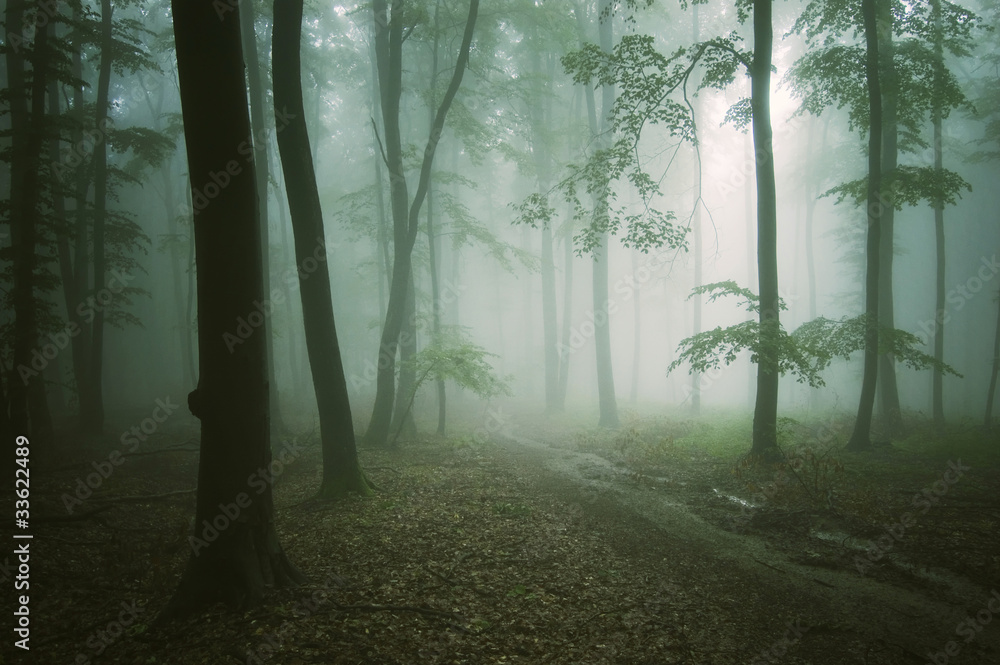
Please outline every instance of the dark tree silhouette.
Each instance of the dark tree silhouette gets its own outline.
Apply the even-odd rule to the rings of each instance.
[[[334,319],[323,218],[306,124],[301,90],[300,55],[302,0],[276,0],[274,4],[273,61],[275,107],[285,113],[287,120],[277,138],[292,222],[296,261],[299,266],[307,265],[307,260],[315,261],[316,269],[310,273],[298,270],[307,350],[319,412],[324,468],[320,494],[328,499],[350,491],[370,495],[372,491],[359,465],[347,386]]]
[[[290,461],[286,453],[272,464],[270,445],[265,335],[252,333],[240,344],[226,344],[240,317],[245,317],[264,299],[260,235],[254,163],[242,158],[251,135],[237,6],[220,17],[212,3],[175,0],[172,5],[184,127],[192,191],[215,192],[194,218],[198,291],[199,387],[189,395],[189,405],[202,422],[195,533],[190,539],[192,554],[174,597],[160,616],[161,621],[187,614],[220,600],[237,606],[260,597],[267,586],[288,586],[304,581],[303,575],[286,559],[273,523],[272,481],[280,466]]]

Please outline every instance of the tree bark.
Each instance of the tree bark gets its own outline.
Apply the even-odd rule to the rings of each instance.
[[[300,49],[303,0],[274,0],[273,70],[275,108],[285,113],[287,121],[277,138],[292,223],[296,263],[301,268],[298,272],[307,351],[319,414],[321,443],[323,454],[323,477],[319,495],[325,498],[336,498],[350,491],[369,496],[372,490],[358,462],[355,437],[347,386],[335,323],[328,265],[329,261],[322,212],[311,153],[301,89]],[[308,272],[303,268],[314,265],[315,269]]]
[[[871,449],[870,436],[878,370],[879,290],[882,202],[880,193],[882,164],[881,153],[883,128],[879,63],[879,43],[876,10],[876,0],[862,0],[866,49],[866,76],[869,100],[869,117],[870,121],[868,155],[867,220],[865,300],[866,330],[863,378],[859,407],[854,429],[847,445],[847,450],[862,451]]]
[[[609,297],[609,269],[608,262],[609,235],[606,230],[602,235],[600,246],[595,249],[592,263],[593,269],[592,280],[597,379],[599,400],[599,426],[613,428],[619,426],[611,353]],[[616,93],[614,84],[603,84],[602,89],[602,101],[600,127],[596,132],[596,119],[592,113],[592,131],[600,146],[607,147],[610,142],[607,135],[611,132],[611,115]],[[601,50],[609,55],[613,48],[612,0],[601,0],[598,4],[598,33]],[[607,215],[609,190],[609,184],[605,181],[602,190],[595,198],[594,217],[598,219]]]
[[[13,260],[14,351],[9,400],[10,424],[14,434],[47,439],[51,436],[50,423],[46,422],[47,411],[44,407],[43,377],[31,368],[31,355],[37,344],[38,332],[35,273],[37,262],[36,253],[39,235],[40,164],[45,135],[45,99],[50,51],[48,44],[49,31],[37,27],[32,48],[33,57],[30,108],[26,94],[24,69],[25,61],[18,48],[7,47],[6,60],[10,93],[12,143],[11,184],[11,224]],[[23,23],[23,5],[15,7],[9,4],[5,16],[8,34],[21,34]],[[42,390],[42,406],[37,403],[37,390]],[[44,8],[38,2],[37,11],[43,12]]]
[[[882,103],[882,182],[892,178],[897,167],[898,157],[897,109],[898,83],[894,60],[893,19],[890,0],[876,0],[879,46],[880,83]],[[894,328],[894,296],[893,281],[895,204],[890,194],[883,207],[880,221],[881,233],[880,243],[879,294],[879,325],[888,329]],[[890,353],[882,353],[879,357],[879,365],[877,381],[879,393],[879,412],[887,433],[891,435],[901,432],[902,427],[900,401],[895,370],[894,356]]]
[[[777,258],[776,193],[770,113],[770,86],[773,40],[772,15],[772,0],[754,0],[753,9],[754,50],[751,77],[752,122],[756,169],[757,211],[757,261],[760,302],[759,322],[761,351],[758,358],[756,399],[752,432],[752,456],[771,457],[777,449],[776,434],[777,406],[779,381],[777,335],[780,327]]]
[[[240,317],[244,317],[264,299],[261,249],[254,163],[241,160],[240,148],[247,145],[250,129],[238,17],[227,12],[220,17],[211,3],[174,0],[172,7],[182,109],[191,188],[201,188],[222,170],[230,180],[197,214],[194,222],[198,278],[199,387],[189,395],[189,405],[202,421],[195,534],[191,538],[192,554],[177,590],[158,621],[162,622],[190,614],[220,600],[237,606],[261,598],[267,586],[293,586],[305,578],[288,560],[274,526],[272,487],[274,477],[290,458],[271,461],[265,338],[255,333],[230,348],[226,343]]]
[[[268,186],[270,172],[269,145],[265,115],[265,88],[261,71],[266,71],[259,58],[255,30],[254,2],[246,2],[240,16],[244,58],[247,64],[247,76],[257,189],[259,202],[258,206],[261,232],[264,290],[268,298],[271,294],[270,277],[269,206]],[[266,317],[261,327],[267,342],[267,366],[272,435],[282,435],[286,430],[282,417],[275,373],[272,323],[270,317]]]
[[[934,357],[940,363],[944,363],[946,279],[946,265],[944,211],[944,201],[935,201],[933,206],[936,246],[936,288],[934,350]],[[934,29],[934,86],[939,92],[943,85],[946,72],[944,60],[940,0],[931,0]],[[942,110],[939,96],[935,94],[932,109],[934,163],[935,172],[940,179],[943,172],[943,151]],[[932,376],[932,412],[935,425],[941,428],[945,423],[943,400],[943,373],[935,369]]]
[[[984,427],[988,432],[992,430],[993,408],[996,393],[998,374],[1000,371],[1000,294],[998,294],[997,303],[998,301],[997,317],[993,350],[993,359],[991,365],[990,381],[987,393],[985,414],[984,419]]]

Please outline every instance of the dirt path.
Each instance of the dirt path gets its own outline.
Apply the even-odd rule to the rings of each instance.
[[[616,548],[655,564],[669,583],[696,593],[720,622],[719,633],[705,639],[771,646],[746,653],[738,662],[877,663],[960,663],[1000,663],[1000,621],[992,622],[993,614],[1000,611],[1000,594],[955,575],[940,583],[893,584],[866,576],[851,568],[806,565],[790,558],[788,552],[764,539],[728,531],[702,519],[668,491],[631,482],[627,473],[598,455],[547,445],[516,434],[505,435],[502,445],[532,484],[560,497],[610,533]]]

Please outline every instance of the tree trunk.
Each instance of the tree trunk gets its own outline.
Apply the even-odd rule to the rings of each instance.
[[[934,212],[936,247],[936,297],[935,314],[934,357],[940,363],[944,362],[946,280],[946,265],[944,211],[944,201],[936,201],[933,206]],[[934,29],[934,87],[940,91],[944,86],[945,70],[940,0],[931,0]],[[934,165],[936,174],[940,179],[943,173],[943,143],[941,98],[935,94],[932,106]],[[932,412],[935,425],[941,428],[945,423],[943,400],[943,373],[935,369],[932,376]]]
[[[390,182],[390,198],[393,221],[394,255],[392,276],[385,321],[380,341],[377,369],[375,402],[365,439],[369,444],[381,446],[387,443],[395,398],[395,366],[397,349],[404,318],[411,272],[412,249],[419,229],[419,214],[428,188],[433,159],[449,108],[460,86],[468,60],[480,0],[471,0],[461,47],[450,84],[436,112],[432,130],[424,150],[417,189],[411,202],[409,198],[404,172],[399,116],[402,87],[403,0],[395,0],[390,21],[386,0],[374,0],[372,4],[376,29],[376,55],[384,133],[384,143]]]
[[[429,184],[426,198],[427,212],[427,231],[432,297],[432,327],[435,344],[442,344],[441,311],[443,304],[441,299],[439,273],[440,269],[438,254],[438,239],[434,229],[434,186]],[[439,16],[440,2],[435,4],[434,25],[434,33],[431,76],[429,86],[430,96],[429,113],[429,129],[433,129],[433,111],[436,105],[436,89],[438,73],[438,67],[440,24]],[[437,435],[445,436],[446,420],[446,388],[444,379],[440,378],[435,380],[438,408]],[[412,415],[409,420],[412,424]]]
[[[777,262],[776,193],[770,113],[770,84],[773,40],[772,21],[772,0],[753,0],[754,48],[751,78],[751,94],[753,138],[756,163],[757,219],[757,261],[760,302],[759,322],[761,351],[758,358],[756,399],[752,432],[752,456],[771,457],[777,449],[776,434],[777,407],[779,380],[777,338],[779,328],[779,299]]]
[[[985,414],[984,419],[984,427],[988,432],[992,430],[993,410],[993,406],[995,399],[997,384],[998,373],[1000,373],[1000,294],[997,295],[998,310],[993,349],[993,359],[991,365],[990,381],[987,393]]]
[[[894,47],[892,35],[893,19],[890,0],[876,0],[879,42],[880,83],[882,102],[882,181],[892,178],[897,166],[898,157],[897,112],[898,85],[894,59]],[[879,282],[879,326],[889,329],[894,328],[893,262],[894,258],[894,201],[888,200],[882,210],[880,224],[881,228]],[[879,357],[877,383],[879,391],[880,416],[889,435],[900,433],[902,426],[900,403],[895,370],[894,357],[891,353],[882,353]]]
[[[691,222],[691,228],[693,236],[694,283],[696,288],[701,286],[703,281],[703,244],[700,209],[701,197],[701,162],[697,144],[697,133],[695,133],[695,144],[694,148],[695,164],[692,170],[693,180],[693,206]],[[691,375],[692,400],[691,405],[693,415],[697,416],[700,412],[701,396],[701,373],[694,371]],[[701,332],[702,318],[702,296],[696,293],[693,297],[693,317],[692,336],[696,335]],[[697,43],[700,38],[697,5],[692,5],[692,34],[693,42]],[[696,100],[692,100],[691,104],[693,109]]]
[[[599,426],[613,428],[619,426],[611,353],[608,275],[609,268],[608,264],[609,234],[605,231],[602,235],[600,246],[595,248],[593,260],[593,286],[594,338],[595,342],[599,401]],[[602,148],[610,144],[608,136],[611,130],[611,117],[616,91],[614,84],[604,84],[602,88],[602,100],[600,130],[595,132],[597,124],[595,114],[591,113],[592,123],[591,130]],[[601,50],[609,55],[613,48],[613,16],[611,0],[599,0],[598,31]],[[609,185],[606,180],[595,199],[594,217],[599,219],[607,214],[610,191]],[[592,101],[589,106],[596,106]]]
[[[90,380],[91,322],[83,320],[77,309],[89,288],[89,226],[90,212],[87,208],[89,185],[88,170],[82,163],[76,170],[74,214],[73,279],[76,299],[67,307],[72,310],[69,320],[80,326],[80,332],[72,341],[74,372],[79,404],[79,423],[81,430],[86,431],[89,414],[94,413],[96,398]],[[73,113],[77,117],[70,134],[74,146],[82,144],[83,134],[81,127],[85,120],[83,86],[74,86]],[[73,43],[72,66],[74,75],[79,81],[83,78],[82,55],[83,44],[79,41]],[[80,8],[74,7],[73,12],[74,21],[82,21]]]
[[[268,152],[269,143],[265,118],[265,88],[261,73],[266,70],[259,57],[255,32],[254,2],[247,2],[240,13],[242,39],[244,58],[247,64],[247,77],[250,106],[252,134],[261,234],[264,288],[265,297],[271,298],[270,274],[269,207],[268,185],[270,172],[270,162]],[[272,435],[277,436],[287,431],[282,417],[275,373],[273,341],[273,328],[270,316],[266,317],[261,327],[267,342],[267,366]]]
[[[416,372],[412,362],[417,352],[417,336],[415,300],[415,288],[411,269],[404,319],[399,338],[399,348],[401,365],[399,373],[393,416],[390,429],[393,434],[393,446],[400,434],[411,438],[416,435],[417,430],[410,406],[415,397],[417,387]]]
[[[559,412],[564,411],[568,387],[568,378],[569,362],[571,354],[571,341],[573,274],[574,255],[573,246],[573,235],[571,225],[567,221],[567,228],[563,240],[564,251],[563,310],[559,356],[559,381],[556,407]],[[568,215],[567,220],[572,219],[572,215]]]
[[[744,211],[746,238],[747,285],[749,289],[757,280],[755,246],[756,245],[754,203],[753,199],[754,189],[748,181],[744,188]],[[747,398],[749,408],[754,408],[756,392],[756,377],[755,368],[752,363],[748,363],[748,375]],[[746,164],[754,164],[753,145],[752,137],[747,133],[744,139],[744,146]]]
[[[101,56],[97,88],[96,117],[97,140],[94,147],[94,195],[92,252],[93,256],[93,295],[100,303],[105,287],[105,235],[108,177],[106,128],[109,122],[108,113],[110,79],[113,56],[112,9],[111,0],[101,0]],[[89,361],[88,390],[93,401],[88,412],[82,414],[83,430],[91,434],[101,434],[104,428],[103,369],[104,307],[98,306],[94,308]]]
[[[633,354],[632,373],[630,395],[630,403],[635,406],[638,401],[639,379],[641,364],[641,331],[640,288],[636,288],[633,293]],[[632,268],[633,278],[638,274],[638,253],[634,248],[631,252]]]
[[[247,316],[264,299],[260,234],[253,161],[243,162],[239,151],[250,133],[238,15],[217,15],[212,3],[177,0],[172,3],[176,49],[191,190],[212,181],[222,168],[230,181],[194,218],[198,276],[199,387],[189,395],[189,405],[202,422],[195,535],[190,538],[192,554],[177,590],[158,621],[186,616],[220,600],[238,606],[262,597],[266,586],[291,586],[305,579],[287,559],[275,530],[272,491],[273,479],[297,452],[289,450],[271,462],[265,337],[256,333],[229,348],[227,341],[238,318]]]
[[[14,328],[13,375],[10,381],[10,424],[14,433],[44,440],[51,437],[51,424],[46,422],[47,410],[44,406],[44,378],[31,367],[32,352],[37,346],[38,330],[35,288],[36,252],[40,227],[39,202],[41,186],[39,175],[45,132],[45,99],[50,51],[48,44],[49,31],[39,27],[36,31],[32,50],[34,57],[29,110],[25,92],[24,59],[15,48],[7,48],[6,60],[10,93],[12,143],[11,166],[11,208],[10,212],[13,255],[13,288]],[[13,7],[9,3],[5,16],[8,34],[20,34],[23,26],[23,6]],[[42,405],[37,402],[38,390],[42,390]],[[41,12],[45,9],[38,2],[37,11]]]
[[[319,494],[325,498],[333,498],[352,491],[366,496],[373,493],[357,460],[356,444],[347,386],[335,323],[328,266],[329,260],[321,207],[312,159],[301,90],[300,51],[302,0],[276,0],[274,4],[273,51],[273,72],[275,108],[285,111],[288,120],[277,138],[292,223],[296,263],[300,266],[316,266],[313,271],[298,270],[307,351],[319,414],[323,462],[323,478]]]
[[[882,109],[879,64],[879,45],[877,33],[876,0],[862,0],[862,8],[867,55],[866,60],[866,76],[869,100],[869,114],[870,122],[868,154],[867,219],[866,267],[865,298],[866,331],[863,378],[859,407],[854,429],[847,445],[847,450],[858,451],[869,450],[871,446],[870,436],[878,370],[879,290],[881,222],[882,204],[880,191],[881,185]]]

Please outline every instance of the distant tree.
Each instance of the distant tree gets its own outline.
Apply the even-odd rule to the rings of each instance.
[[[287,113],[287,123],[277,137],[292,223],[297,264],[301,266],[311,257],[318,266],[312,275],[298,271],[307,349],[319,413],[324,468],[320,495],[326,498],[338,497],[349,491],[370,496],[372,490],[359,464],[347,385],[334,318],[323,217],[313,164],[302,98],[300,59],[302,0],[274,0],[273,60],[275,107]],[[316,250],[323,252],[323,260],[316,260]]]
[[[264,299],[260,235],[254,162],[242,160],[241,150],[251,133],[237,5],[228,6],[221,17],[212,3],[177,0],[172,3],[178,69],[191,190],[222,179],[227,183],[200,211],[194,220],[198,278],[199,387],[189,395],[189,406],[202,423],[195,533],[191,539],[192,553],[178,588],[159,619],[163,621],[182,616],[219,601],[237,605],[259,598],[267,586],[288,586],[304,581],[304,576],[288,561],[275,529],[272,496],[273,471],[271,459],[265,336],[252,334],[240,344],[226,345],[236,320],[247,315]]]
[[[893,271],[895,212],[923,201],[936,210],[939,299],[943,304],[944,255],[943,210],[968,184],[954,173],[943,168],[941,158],[940,123],[953,109],[968,106],[968,101],[952,73],[945,66],[943,55],[945,50],[956,56],[967,56],[979,19],[973,13],[947,1],[918,2],[905,10],[894,0],[878,0],[875,5],[878,34],[880,87],[882,94],[882,154],[879,198],[881,231],[879,273],[880,325],[893,329]],[[812,0],[808,5],[793,29],[804,33],[811,48],[791,68],[788,78],[802,101],[802,109],[817,114],[832,105],[847,107],[850,127],[865,132],[869,123],[867,88],[863,72],[867,46],[843,38],[864,29],[856,5],[842,0]],[[880,356],[877,381],[882,419],[889,433],[900,431],[902,423],[893,355],[885,353]],[[928,116],[935,127],[933,166],[899,165],[899,154],[914,153],[929,147],[920,134]],[[849,196],[860,205],[867,201],[867,178],[836,186],[831,192]],[[940,347],[938,361],[943,361],[943,322],[938,322],[935,345]],[[936,401],[940,404],[940,375],[934,378]],[[936,420],[943,420],[943,409],[937,409]]]
[[[375,403],[365,439],[372,445],[384,445],[388,438],[395,399],[396,356],[406,313],[406,303],[411,280],[412,250],[420,228],[420,212],[428,189],[434,157],[448,112],[461,84],[468,60],[479,7],[479,0],[471,0],[459,53],[449,85],[435,114],[429,137],[425,146],[416,190],[411,201],[408,191],[403,162],[403,151],[400,124],[400,100],[402,92],[402,54],[405,24],[407,20],[406,3],[401,0],[393,2],[391,14],[385,0],[374,0],[372,5],[375,23],[375,45],[384,136],[384,156],[389,174],[391,207],[393,223],[393,268],[386,315],[378,351]]]

